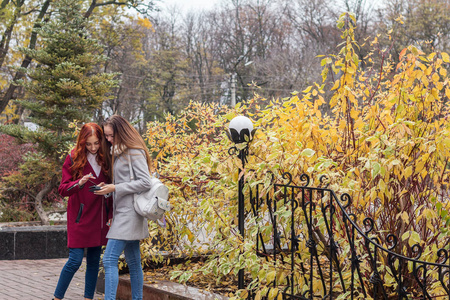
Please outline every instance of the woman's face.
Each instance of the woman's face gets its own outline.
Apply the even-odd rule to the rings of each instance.
[[[114,134],[112,126],[108,125],[107,124],[104,128],[104,134],[106,139],[113,145],[114,145]]]
[[[90,153],[95,154],[96,154],[100,146],[100,142],[96,135],[92,135],[88,137],[86,141],[86,148]]]

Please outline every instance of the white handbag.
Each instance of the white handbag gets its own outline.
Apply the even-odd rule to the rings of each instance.
[[[155,177],[151,177],[151,187],[149,190],[134,194],[134,207],[136,212],[140,215],[150,220],[156,221],[160,219],[164,216],[164,213],[170,211],[170,204],[168,200],[169,196],[169,190],[159,179]],[[130,180],[134,180],[134,178],[131,161],[131,155],[129,157]]]

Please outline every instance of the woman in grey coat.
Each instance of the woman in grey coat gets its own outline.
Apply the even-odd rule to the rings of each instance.
[[[103,263],[105,270],[105,300],[115,300],[119,278],[118,267],[118,260],[123,251],[129,268],[133,300],[140,300],[143,296],[143,273],[141,265],[140,248],[140,240],[149,237],[147,220],[135,212],[133,194],[150,189],[150,171],[151,161],[149,153],[142,138],[134,127],[121,116],[113,115],[104,122],[103,127],[104,134],[111,154],[110,161],[113,167],[111,176],[113,184],[101,184],[101,189],[95,193],[101,195],[113,193],[113,218],[107,236],[108,240],[103,259]],[[135,180],[130,180],[130,158]]]

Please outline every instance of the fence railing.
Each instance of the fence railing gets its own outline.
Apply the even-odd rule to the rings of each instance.
[[[250,197],[251,209],[249,213],[256,222],[252,225],[258,227],[256,246],[258,255],[265,257],[281,275],[274,278],[263,298],[268,296],[271,289],[277,289],[284,299],[446,299],[450,299],[450,270],[448,249],[441,248],[426,257],[434,257],[434,261],[421,260],[423,249],[420,244],[408,245],[400,242],[395,234],[375,232],[376,220],[369,218],[359,219],[359,225],[356,215],[351,213],[351,197],[345,193],[338,198],[334,191],[325,187],[310,187],[310,177],[304,174],[300,176],[301,185],[294,185],[291,174],[284,173],[284,184],[274,184],[272,189],[267,192],[262,184],[246,188],[246,195]],[[405,252],[405,247],[409,247],[407,252],[410,256],[400,254]],[[324,181],[320,179],[320,186],[325,185]]]

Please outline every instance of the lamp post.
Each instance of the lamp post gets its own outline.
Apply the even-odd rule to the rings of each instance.
[[[253,124],[250,119],[244,116],[237,116],[230,121],[229,130],[226,132],[229,139],[237,145],[235,145],[229,149],[229,154],[231,155],[237,152],[242,164],[242,169],[239,167],[239,175],[245,167],[245,163],[247,162],[248,150],[249,142],[253,139],[253,135],[256,129],[253,129]],[[243,192],[244,182],[244,176],[240,176],[238,184],[238,229],[243,239],[244,237],[244,219],[245,205]],[[238,289],[244,289],[244,270],[240,268],[238,275]]]

